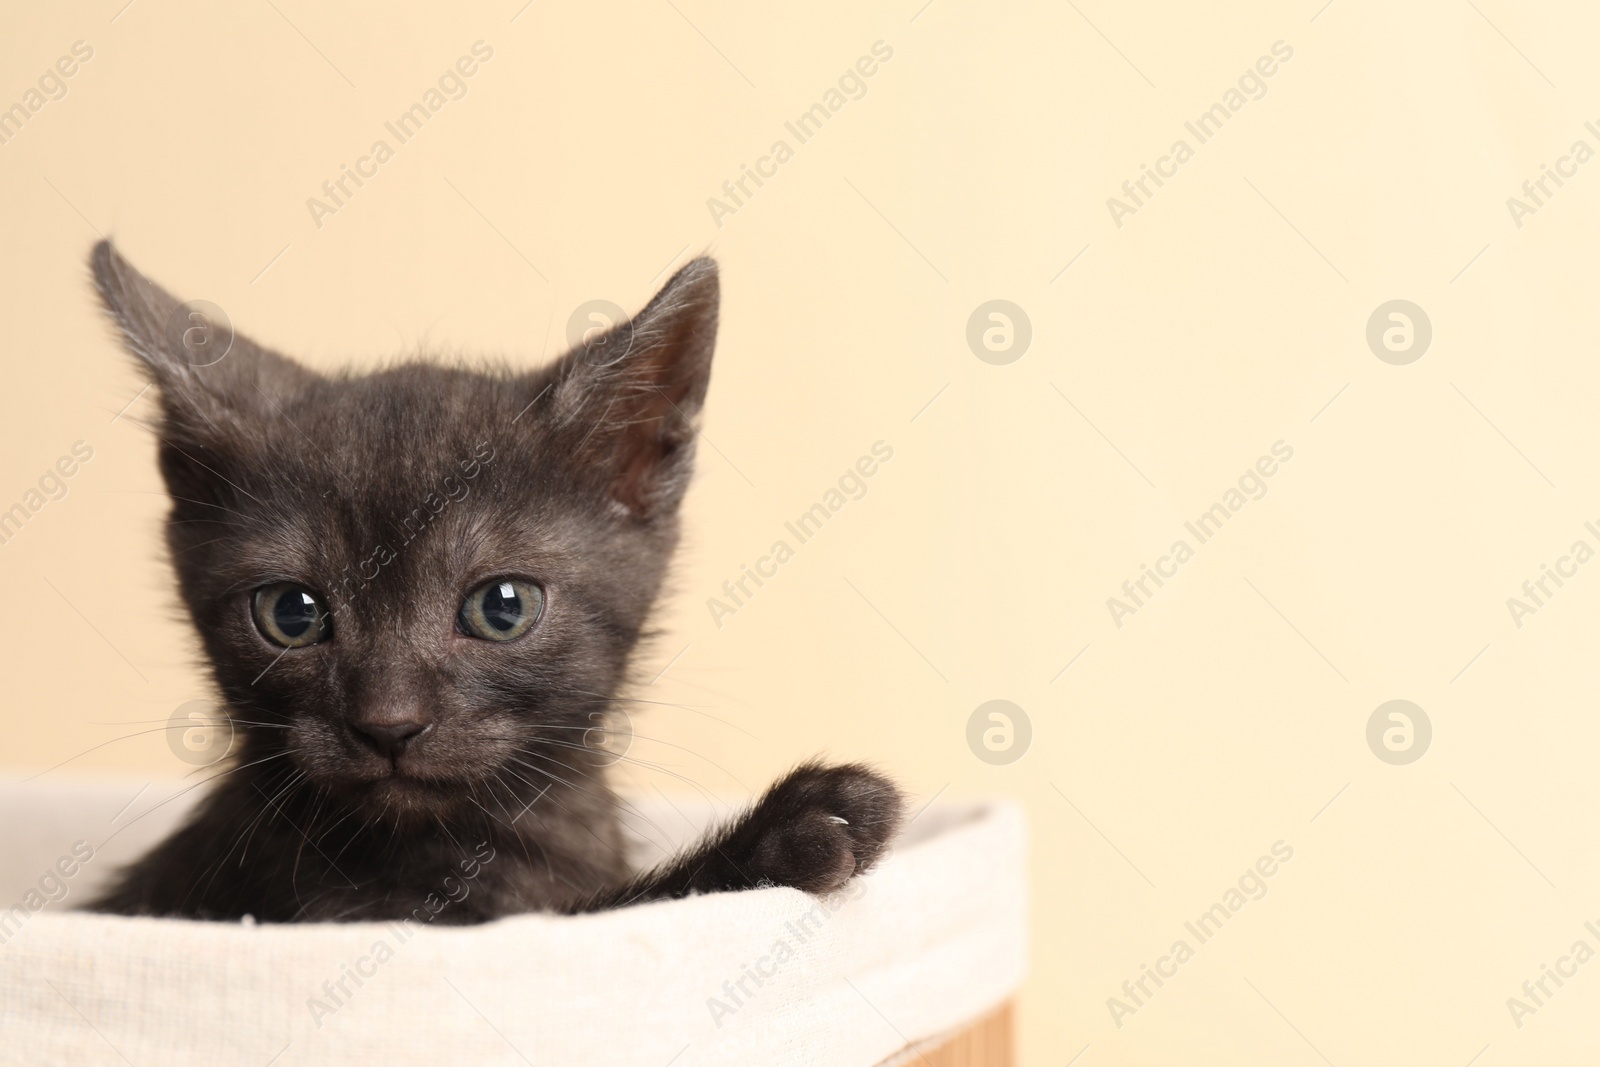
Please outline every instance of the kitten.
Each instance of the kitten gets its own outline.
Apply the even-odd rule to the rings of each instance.
[[[690,894],[777,885],[825,893],[877,861],[902,819],[902,797],[889,781],[863,766],[801,765],[748,810],[661,868],[636,876],[625,861],[619,802],[585,739],[598,712],[614,706],[674,546],[710,371],[719,304],[718,268],[705,257],[683,267],[637,316],[536,371],[480,371],[410,362],[365,375],[316,373],[182,306],[102,241],[91,254],[93,278],[124,343],[160,391],[159,464],[173,503],[166,536],[180,586],[235,732],[229,763],[183,826],[133,866],[91,907],[110,913],[281,921],[403,919],[469,869],[473,889],[437,914],[437,922],[468,923],[531,910],[574,913]]]

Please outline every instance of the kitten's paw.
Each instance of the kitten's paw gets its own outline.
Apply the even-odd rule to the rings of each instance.
[[[752,816],[757,835],[750,857],[750,876],[759,882],[792,887],[819,894],[838,888],[856,874],[866,870],[881,857],[903,821],[904,800],[898,789],[884,776],[861,765],[822,766],[807,763],[770,788]]]

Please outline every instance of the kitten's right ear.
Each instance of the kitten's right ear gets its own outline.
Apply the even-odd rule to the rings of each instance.
[[[183,303],[141,274],[119,254],[109,241],[102,240],[92,249],[91,266],[95,283],[106,310],[118,327],[124,345],[160,389],[169,429],[212,427],[232,416],[256,412],[315,378],[315,374],[235,333],[218,307],[207,302]]]

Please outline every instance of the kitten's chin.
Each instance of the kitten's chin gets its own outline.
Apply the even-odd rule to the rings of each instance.
[[[473,791],[472,783],[463,779],[428,777],[401,771],[392,771],[381,776],[349,780],[343,783],[344,790],[358,806],[375,815],[407,822],[428,820],[449,815],[470,804]]]

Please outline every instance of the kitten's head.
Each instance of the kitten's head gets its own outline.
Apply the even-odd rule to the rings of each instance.
[[[485,372],[411,362],[365,375],[322,376],[243,337],[152,284],[103,241],[91,255],[95,283],[127,346],[160,390],[159,461],[173,503],[167,538],[183,594],[236,727],[235,759],[291,766],[311,781],[377,811],[425,816],[492,794],[498,783],[539,785],[594,762],[585,737],[620,685],[677,537],[677,510],[692,468],[696,419],[707,390],[718,312],[717,267],[703,258],[681,269],[634,319],[588,340],[547,368]]]

